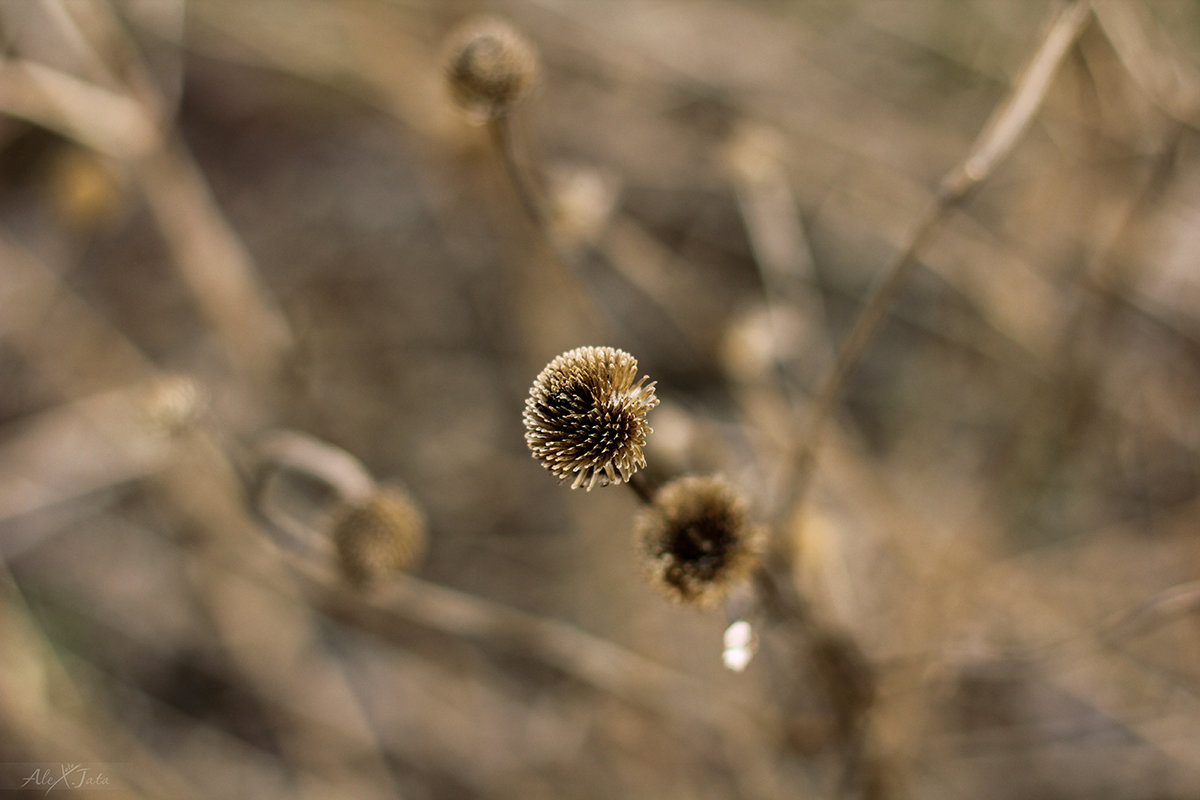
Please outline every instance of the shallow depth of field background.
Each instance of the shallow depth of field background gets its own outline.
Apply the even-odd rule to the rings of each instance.
[[[1200,792],[1200,333],[1200,7],[1189,0],[1099,3],[1023,140],[926,249],[825,430],[814,483],[800,508],[783,508],[796,423],[874,278],[891,260],[1040,42],[1050,0],[795,1],[590,0],[8,0],[0,6],[6,58],[0,65],[0,756],[8,789],[25,763],[85,762],[113,777],[112,797],[695,798],[1189,798]],[[620,487],[570,492],[527,455],[519,413],[532,378],[555,354],[586,343],[623,347],[659,385],[647,455],[651,476],[718,471],[747,488],[773,535],[797,548],[794,579],[820,619],[858,642],[875,677],[868,752],[859,760],[828,731],[836,705],[781,631],[764,628],[763,652],[740,676],[721,668],[723,615],[670,606],[642,579],[629,536],[637,498]],[[405,484],[429,517],[430,551],[404,592],[355,593],[281,544],[247,502],[247,470],[262,434],[293,428],[352,452],[381,481]],[[522,212],[485,134],[452,108],[442,83],[442,38],[457,22],[481,10],[505,16],[540,48],[543,77],[514,120],[525,159],[554,205],[559,232],[588,269],[587,288],[564,269]],[[437,611],[442,596],[474,612],[479,625]]]

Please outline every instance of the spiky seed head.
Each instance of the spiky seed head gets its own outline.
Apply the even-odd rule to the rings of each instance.
[[[526,95],[536,82],[539,70],[537,54],[532,45],[508,23],[495,17],[480,17],[469,20],[458,27],[448,38],[447,79],[452,95],[457,104],[481,123],[504,116]]]
[[[410,570],[424,552],[426,540],[424,517],[407,492],[395,487],[377,489],[363,501],[345,508],[335,522],[332,536],[341,573],[349,583],[362,587],[377,582],[391,573]]]
[[[642,449],[651,430],[646,420],[647,413],[658,404],[653,382],[646,383],[647,377],[637,378],[638,362],[627,352],[609,347],[580,347],[562,354],[549,363],[535,379],[523,413],[526,441],[533,455],[544,467],[562,480],[572,479],[571,489],[583,486],[589,491],[595,486],[628,481],[635,471],[646,464]]]
[[[733,587],[746,578],[759,562],[765,545],[765,531],[751,521],[748,500],[723,478],[712,476],[688,476],[666,483],[655,495],[652,504],[641,512],[635,522],[636,545],[651,582],[676,602],[709,608],[724,598]]]

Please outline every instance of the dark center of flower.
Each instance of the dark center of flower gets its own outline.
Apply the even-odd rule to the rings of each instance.
[[[702,517],[678,526],[668,544],[668,551],[672,554],[679,565],[698,577],[709,579],[716,575],[724,564],[731,541],[729,526],[725,520],[708,517]]]
[[[483,80],[495,80],[494,72],[502,63],[503,46],[494,37],[483,35],[472,41],[464,54],[464,66],[466,72]]]
[[[579,383],[562,388],[548,395],[545,401],[539,404],[539,412],[549,419],[553,419],[569,415],[585,415],[591,412],[595,407],[595,399],[593,393],[586,385]]]

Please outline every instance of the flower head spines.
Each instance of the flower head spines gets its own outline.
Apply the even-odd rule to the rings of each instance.
[[[667,483],[655,495],[652,505],[642,511],[635,523],[636,543],[651,582],[676,602],[704,607],[715,605],[759,563],[765,543],[765,531],[751,521],[748,500],[723,478],[708,476],[689,476]]]
[[[562,354],[550,362],[535,379],[523,413],[526,441],[534,457],[561,480],[572,479],[571,489],[585,486],[589,491],[596,486],[628,481],[635,471],[646,464],[642,449],[651,430],[645,416],[659,402],[654,392],[655,384],[644,377],[637,379],[637,361],[629,353],[610,347],[580,347]]]

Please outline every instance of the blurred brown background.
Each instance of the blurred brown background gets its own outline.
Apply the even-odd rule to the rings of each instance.
[[[110,797],[663,798],[1186,798],[1200,796],[1200,238],[1200,6],[1190,0],[1090,3],[1029,127],[961,209],[939,208],[936,193],[1044,43],[1054,2],[578,0],[5,0],[0,10],[0,558],[0,777],[10,789],[30,764],[85,762],[111,776]],[[742,675],[721,668],[723,615],[670,606],[641,579],[629,536],[637,498],[616,486],[587,493],[560,486],[525,451],[520,413],[531,379],[555,354],[586,343],[624,347],[659,386],[647,456],[651,476],[717,471],[746,487],[777,543],[796,552],[790,575],[821,628],[854,643],[865,664],[822,663],[813,631],[753,614],[763,649]],[[249,498],[261,436],[290,428],[349,451],[381,480],[405,484],[428,516],[430,549],[415,575],[364,594],[340,585],[327,563],[274,535]],[[523,160],[551,203],[556,234],[583,267],[584,279],[564,268],[521,209],[484,131],[463,119],[443,88],[442,40],[459,21],[481,11],[505,16],[541,51],[541,84],[513,119]],[[812,489],[790,503],[798,422],[871,286],[930,212],[943,218],[826,425]],[[857,670],[870,675],[874,699],[859,705],[835,695]],[[838,727],[848,702],[854,735]]]

